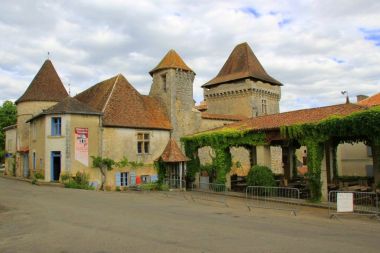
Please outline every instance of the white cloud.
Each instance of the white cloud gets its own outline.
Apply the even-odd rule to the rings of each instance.
[[[71,84],[71,90],[75,94],[104,79],[122,73],[141,93],[148,94],[151,83],[149,72],[172,47],[197,74],[194,83],[194,97],[199,102],[203,95],[201,85],[215,76],[236,44],[247,41],[269,74],[283,83],[281,111],[343,102],[344,98],[339,91],[347,89],[352,97],[358,94],[373,94],[379,92],[380,78],[380,41],[378,37],[380,14],[380,2],[375,0],[355,1],[270,1],[266,0],[244,1],[181,1],[177,0],[155,1],[142,0],[82,1],[13,1],[3,0],[0,13],[0,101],[17,99],[27,87],[50,51],[52,60],[65,85]]]

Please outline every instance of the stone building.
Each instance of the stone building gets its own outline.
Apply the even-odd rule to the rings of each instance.
[[[207,113],[241,115],[247,117],[252,117],[269,114],[279,113],[279,103],[281,96],[281,83],[267,74],[262,66],[247,43],[237,45],[216,77],[215,77],[202,86],[204,90],[204,97],[207,104]]]
[[[165,148],[174,141],[179,145],[179,139],[183,136],[240,121],[252,115],[253,106],[266,100],[268,107],[257,114],[273,113],[278,111],[278,103],[280,96],[280,83],[268,76],[246,43],[236,47],[218,76],[222,76],[218,82],[213,81],[206,84],[205,95],[208,110],[196,109],[193,98],[193,84],[195,73],[174,50],[170,50],[150,73],[152,77],[152,83],[149,95],[141,95],[121,73],[92,86],[74,97],[69,96],[50,60],[46,60],[25,92],[16,102],[17,108],[17,125],[7,128],[7,173],[11,174],[13,164],[15,164],[16,176],[28,177],[37,173],[43,174],[46,181],[57,181],[63,173],[74,174],[79,171],[88,173],[92,182],[97,185],[101,179],[98,169],[91,168],[92,156],[108,157],[117,161],[126,158],[130,161],[144,163],[140,169],[130,167],[118,168],[108,172],[106,185],[111,187],[133,185],[141,181],[148,182],[157,178],[157,173],[153,165],[154,161],[163,155]],[[218,99],[211,100],[210,93],[219,89],[230,89],[223,94],[223,99],[231,99],[229,103],[237,103],[239,96],[244,107],[249,106],[245,113],[238,113],[235,108],[220,104],[224,108],[217,110]],[[230,79],[224,77],[230,74],[236,77]],[[180,167],[183,173],[185,167]],[[11,143],[16,144],[11,148]]]

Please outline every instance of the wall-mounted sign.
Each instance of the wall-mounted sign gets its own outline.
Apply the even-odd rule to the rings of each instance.
[[[88,143],[89,137],[88,132],[88,128],[75,128],[75,160],[76,160],[83,164],[83,165],[88,166]]]
[[[352,212],[354,211],[353,198],[353,193],[337,193],[337,212]]]

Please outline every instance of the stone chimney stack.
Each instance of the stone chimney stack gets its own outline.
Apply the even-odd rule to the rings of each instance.
[[[357,102],[359,102],[369,97],[365,95],[358,95],[356,96],[357,98]]]

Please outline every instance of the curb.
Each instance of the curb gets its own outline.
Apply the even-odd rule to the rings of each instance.
[[[33,184],[32,182],[33,180],[31,179],[19,177],[10,176],[0,175],[0,178],[2,178],[10,180],[25,182],[27,182],[31,184]],[[36,180],[38,181],[34,184],[40,186],[57,187],[64,188],[64,185],[60,183],[55,183],[40,181]]]

